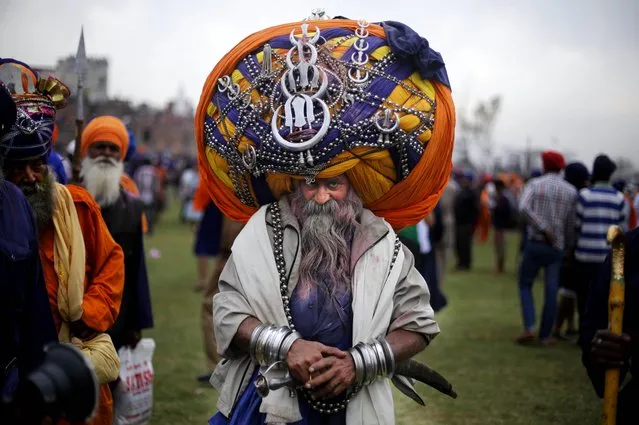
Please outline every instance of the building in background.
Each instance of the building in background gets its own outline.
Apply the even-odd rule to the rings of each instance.
[[[108,92],[108,60],[105,58],[87,58],[87,71],[84,83],[86,99],[92,103],[105,102],[109,99]],[[75,56],[70,56],[59,60],[54,68],[48,67],[36,67],[36,70],[45,78],[52,74],[70,88],[72,97],[76,95],[77,80],[77,76],[75,72]]]
[[[188,99],[183,88],[179,89],[177,96],[168,100],[164,106],[158,108],[146,104],[134,105],[130,100],[111,98],[108,93],[108,79],[109,61],[104,58],[87,58],[88,67],[84,82],[85,94],[85,109],[84,124],[88,123],[93,118],[100,115],[112,115],[123,119],[136,138],[138,146],[150,153],[162,152],[177,155],[195,156],[196,151],[194,129],[194,107]],[[75,60],[74,55],[58,60],[55,67],[34,67],[43,78],[53,75],[69,87],[71,94],[67,107],[59,111],[56,119],[59,129],[59,142],[55,149],[62,153],[67,144],[75,138],[75,120],[77,96],[77,77],[75,71]]]

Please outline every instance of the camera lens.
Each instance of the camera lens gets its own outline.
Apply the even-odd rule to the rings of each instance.
[[[20,407],[20,411],[25,423],[38,423],[43,417],[64,418],[72,422],[77,421],[84,421],[92,416],[97,405],[98,397],[98,384],[92,366],[81,352],[71,344],[54,344],[47,347],[45,362],[21,383],[17,395],[16,400]]]

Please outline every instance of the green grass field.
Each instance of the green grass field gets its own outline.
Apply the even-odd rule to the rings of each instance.
[[[492,271],[492,254],[489,245],[475,247],[475,268],[471,273],[449,272],[444,289],[450,304],[437,318],[443,331],[419,357],[438,370],[452,382],[460,397],[456,400],[449,399],[421,383],[417,388],[427,403],[423,408],[400,394],[395,395],[397,423],[405,425],[421,424],[444,425],[539,425],[543,424],[586,425],[599,423],[600,401],[596,398],[580,361],[580,352],[574,343],[565,343],[549,348],[518,346],[511,341],[520,331],[520,314],[515,275],[515,259],[511,256],[507,273],[496,277]],[[157,347],[154,359],[155,376],[153,425],[187,425],[204,424],[215,411],[216,390],[197,384],[194,377],[204,371],[200,324],[201,295],[192,291],[196,281],[195,262],[192,252],[193,234],[189,228],[178,223],[176,210],[170,209],[162,218],[155,235],[146,239],[146,249],[156,248],[161,251],[161,259],[148,259],[156,328],[144,335],[155,339]],[[538,281],[536,288],[537,310],[541,309],[542,284]],[[511,248],[515,249],[515,239],[511,238]]]

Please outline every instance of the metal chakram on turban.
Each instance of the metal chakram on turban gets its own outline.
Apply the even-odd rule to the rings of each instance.
[[[196,130],[201,174],[211,197],[224,213],[234,220],[245,221],[262,205],[272,202],[293,189],[295,180],[333,177],[344,173],[367,207],[397,228],[417,223],[433,209],[447,182],[451,168],[455,115],[448,78],[441,55],[430,48],[427,41],[405,25],[397,22],[370,23],[341,19],[294,22],[266,29],[246,38],[225,56],[208,77],[197,109]]]
[[[0,59],[0,80],[10,93],[17,107],[15,123],[0,138],[0,156],[12,160],[22,160],[42,157],[46,160],[51,150],[56,110],[65,106],[70,93],[68,88],[58,80],[52,77],[45,79],[39,78],[37,73],[24,63],[11,59]]]

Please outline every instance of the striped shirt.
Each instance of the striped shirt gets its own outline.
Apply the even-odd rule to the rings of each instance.
[[[544,241],[543,232],[548,230],[555,237],[554,248],[561,250],[569,248],[574,240],[575,210],[577,195],[577,190],[563,179],[558,173],[548,173],[528,182],[524,188],[520,201],[520,211],[528,224],[528,239],[542,242]]]
[[[607,233],[610,226],[619,224],[625,232],[628,226],[629,212],[629,206],[623,194],[608,184],[598,184],[588,188],[582,189],[578,196],[577,207],[576,225],[578,233],[575,257],[579,262],[600,263],[604,261],[610,250],[607,240]]]

